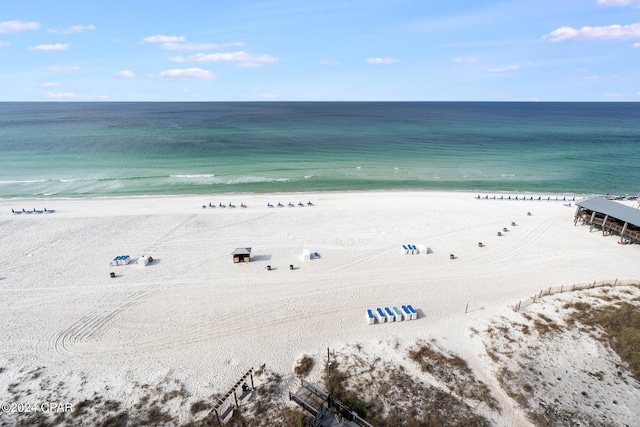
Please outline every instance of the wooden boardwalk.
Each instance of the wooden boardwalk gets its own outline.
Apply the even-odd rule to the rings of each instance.
[[[295,393],[289,393],[289,398],[294,401],[306,411],[310,413],[314,416],[314,425],[320,427],[335,427],[339,426],[346,427],[373,427],[344,404],[332,398],[323,390],[308,382],[301,380],[301,384]],[[336,413],[340,409],[344,417],[341,419],[336,419]]]

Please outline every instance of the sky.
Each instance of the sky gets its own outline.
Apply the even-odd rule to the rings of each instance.
[[[226,1],[196,0],[0,0],[0,101],[466,101],[640,101],[640,0],[477,0],[455,1],[429,0],[243,0]]]

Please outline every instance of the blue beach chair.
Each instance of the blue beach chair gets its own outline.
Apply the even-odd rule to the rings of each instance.
[[[366,310],[366,314],[367,324],[369,324],[370,325],[375,323],[375,318],[373,314],[372,310],[368,309]]]
[[[385,311],[389,322],[393,322],[395,320],[395,316],[394,314],[389,307],[385,307]]]
[[[411,314],[411,319],[413,320],[417,319],[417,313],[411,305],[407,305],[407,308]]]

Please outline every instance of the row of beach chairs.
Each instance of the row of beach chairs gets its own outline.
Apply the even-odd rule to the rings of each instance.
[[[301,201],[296,205],[299,207],[304,207],[305,205]],[[269,202],[267,203],[267,207],[273,208],[275,206]],[[313,202],[309,201],[305,204],[308,206],[313,206]],[[295,206],[292,202],[288,202],[288,207],[295,207]],[[279,202],[278,201],[277,207],[284,207],[285,205]]]
[[[108,264],[111,266],[116,266],[125,265],[129,264],[129,263],[131,259],[129,255],[120,255],[122,256],[117,256]]]
[[[428,253],[427,249],[424,245],[420,244],[416,246],[417,245],[409,244],[405,244],[407,245],[402,245],[401,251],[405,254],[426,254]]]
[[[376,323],[394,322],[394,321],[398,322],[404,320],[413,320],[417,319],[417,311],[410,305],[402,305],[400,309],[395,306],[392,308],[387,307],[381,308],[376,308],[375,310],[367,309],[366,312],[366,316],[367,324],[371,325]]]
[[[565,196],[561,197],[558,196],[554,197],[548,196],[545,198],[541,196],[536,197],[532,196],[517,196],[512,197],[511,195],[506,196],[502,195],[498,196],[494,195],[492,196],[486,195],[483,197],[480,195],[478,195],[474,198],[480,200],[504,200],[527,201],[570,201],[575,202],[576,198],[575,197],[569,198]]]
[[[25,210],[23,207],[21,210],[17,210],[11,209],[13,214],[23,214],[23,213],[27,214],[38,213],[36,214],[45,213],[52,213],[55,211],[53,210],[49,210],[46,208],[42,209],[44,210],[39,210],[35,208],[32,210]]]
[[[208,207],[211,208],[215,208],[217,207],[222,208],[226,208],[227,206],[230,208],[234,208],[237,206],[232,203],[227,204],[229,205],[222,204],[221,202],[216,206],[215,204],[209,203],[209,205],[202,205],[203,210],[204,209]],[[240,207],[242,208],[246,208],[248,206],[243,203],[241,203]]]
[[[210,203],[208,205],[204,204],[202,206],[203,209],[210,208],[227,208],[225,207],[234,208],[237,206],[232,203],[224,204],[220,202],[218,205]],[[307,201],[306,206],[313,206],[313,203],[311,201]],[[273,208],[275,206],[268,201],[267,207]],[[300,202],[296,205],[299,207],[304,207],[306,205]],[[247,208],[247,205],[241,202],[240,207],[243,208]],[[284,207],[285,205],[279,202],[278,201],[277,207]],[[289,207],[296,207],[291,201],[288,204]],[[14,211],[14,213],[23,213],[18,211]],[[32,212],[27,212],[30,213]]]

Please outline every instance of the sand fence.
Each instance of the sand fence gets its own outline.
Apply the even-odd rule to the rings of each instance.
[[[522,309],[527,307],[534,303],[543,296],[552,295],[565,292],[573,292],[571,291],[590,289],[600,287],[610,287],[634,285],[638,284],[638,281],[630,280],[622,280],[614,279],[616,280],[594,281],[589,283],[575,284],[569,286],[551,287],[547,289],[540,290],[540,292],[524,300],[519,301],[514,307],[514,311],[518,312]]]

